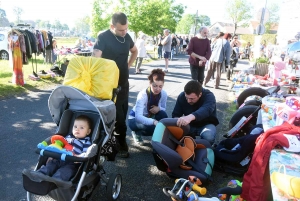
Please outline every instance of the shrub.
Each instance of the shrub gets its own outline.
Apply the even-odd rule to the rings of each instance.
[[[269,63],[269,59],[266,57],[260,57],[256,59],[256,63],[264,63],[268,64]]]

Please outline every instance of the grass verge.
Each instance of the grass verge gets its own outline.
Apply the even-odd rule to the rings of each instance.
[[[33,58],[29,60],[28,64],[23,64],[23,74],[25,85],[23,86],[19,86],[12,83],[13,69],[9,64],[9,61],[5,60],[0,60],[0,99],[11,97],[32,91],[34,91],[49,88],[50,85],[54,85],[61,84],[63,80],[63,77],[45,78],[41,79],[37,81],[30,80],[29,76],[33,74],[33,70],[37,73],[42,70],[49,71],[53,64],[45,64],[42,54],[35,57],[33,53]],[[74,46],[75,42],[78,38],[53,38],[57,40],[58,47],[64,46],[65,47],[70,47]],[[61,56],[57,59],[59,60],[58,64],[60,64],[65,56]],[[69,59],[73,57],[71,54],[66,57]]]

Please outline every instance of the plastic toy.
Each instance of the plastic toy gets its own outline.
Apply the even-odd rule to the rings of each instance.
[[[202,183],[199,179],[193,176],[191,176],[187,179],[182,179],[184,178],[177,179],[175,180],[175,184],[173,188],[170,190],[167,189],[169,188],[164,188],[163,190],[166,195],[170,197],[174,201],[198,201],[199,197],[199,196],[195,191],[199,192],[201,195],[205,195],[206,193],[206,188],[203,188],[197,185],[201,185]]]
[[[241,182],[238,180],[230,180],[232,181],[228,182],[227,187],[233,188],[237,188],[235,187],[239,186],[241,187],[242,186],[242,182]],[[229,199],[229,201],[243,201],[244,199],[239,196],[241,195],[231,195]],[[227,195],[225,194],[219,194],[218,196],[219,200],[228,200],[227,197]]]
[[[54,152],[58,153],[62,153],[68,155],[73,156],[73,151],[72,153],[73,147],[73,146],[68,143],[63,136],[59,135],[53,135],[51,138],[51,143],[53,144],[48,145],[46,141],[44,141],[38,144],[37,147],[40,149]]]

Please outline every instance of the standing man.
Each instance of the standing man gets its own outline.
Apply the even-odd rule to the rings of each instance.
[[[196,37],[193,37],[189,42],[187,51],[190,56],[189,59],[191,75],[192,79],[198,81],[202,84],[204,80],[204,75],[205,65],[207,61],[210,58],[211,54],[211,49],[209,40],[207,38],[208,33],[208,29],[205,27],[200,27],[199,32]]]
[[[158,47],[158,58],[161,59],[162,57],[162,49],[163,45],[161,44],[162,40],[162,38],[161,34],[158,34],[157,39],[156,47],[157,45]]]
[[[178,118],[177,122],[177,126],[183,126],[190,125],[190,133],[195,137],[197,136],[208,141],[212,144],[214,143],[216,134],[216,127],[219,123],[216,113],[216,101],[215,97],[213,93],[207,89],[202,88],[202,86],[197,80],[192,80],[187,83],[184,88],[184,92],[180,93],[178,97],[174,108],[172,114],[172,118]]]
[[[171,55],[171,41],[172,43],[171,37],[169,33],[170,31],[167,29],[165,29],[164,32],[164,36],[165,36],[161,43],[162,43],[163,47],[164,54],[165,64],[165,68],[164,72],[168,72],[168,60]]]
[[[126,140],[126,134],[127,128],[126,123],[126,119],[128,108],[129,88],[129,84],[128,80],[129,76],[129,69],[137,57],[137,49],[131,37],[127,32],[128,28],[127,16],[124,13],[118,12],[113,14],[110,29],[98,35],[97,41],[94,46],[93,56],[108,59],[115,61],[119,69],[119,80],[118,84],[121,88],[117,96],[116,107],[116,119],[115,130],[114,132],[118,141],[120,145],[118,156],[125,158],[129,157],[128,146]],[[129,50],[131,54],[128,61]]]

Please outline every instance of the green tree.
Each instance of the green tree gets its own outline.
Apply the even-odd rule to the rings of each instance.
[[[19,7],[15,7],[14,6],[13,11],[16,17],[17,23],[18,25],[21,21],[21,16],[23,12],[23,9]]]
[[[182,4],[175,4],[173,0],[127,0],[127,12],[129,23],[129,29],[133,31],[137,34],[140,31],[148,35],[154,36],[158,33],[161,33],[163,28],[167,28],[171,30],[171,31],[175,31],[177,24],[181,18],[185,8]]]
[[[82,35],[83,34],[87,34],[90,30],[90,20],[89,16],[86,16],[84,17],[77,20],[76,19],[75,28],[77,30],[78,34]]]
[[[194,24],[195,18],[194,20],[195,15],[189,14],[187,14],[182,17],[182,18],[178,23],[176,29],[176,33],[187,34],[189,34],[191,29],[191,28]]]
[[[176,29],[176,33],[187,34],[189,34],[192,28],[195,28],[195,19],[196,15],[194,14],[185,14],[178,23]],[[197,20],[196,28],[198,28],[201,26],[210,26],[211,22],[209,17],[205,15],[200,15],[199,17],[198,15],[196,22]]]
[[[252,17],[251,13],[252,11],[252,5],[247,1],[249,0],[229,0],[226,5],[227,17],[232,20],[232,21],[234,25],[234,33],[232,34],[235,34],[237,28],[241,26],[246,26],[248,25],[250,20]]]
[[[59,20],[56,19],[54,22],[55,29],[59,32],[62,30],[62,25]]]
[[[5,10],[4,10],[0,8],[0,18],[6,17],[6,13]]]
[[[199,26],[210,26],[211,24],[210,18],[208,16],[204,15],[200,15],[197,20]]]
[[[90,21],[90,25],[92,33],[93,36],[96,37],[98,32],[108,28],[110,20],[111,20],[111,16],[113,12],[109,8],[114,5],[113,1],[111,0],[105,1],[107,0],[94,0],[93,4],[92,17]]]
[[[265,29],[267,34],[270,34],[271,33],[270,30],[272,27],[273,26],[279,23],[280,16],[279,15],[279,8],[278,4],[272,3],[274,4],[270,4],[267,9],[268,9],[269,13],[269,18],[267,22],[265,24]]]
[[[6,19],[6,14],[5,10],[4,10],[0,8],[0,27],[2,27],[9,26],[9,22],[7,18]]]

